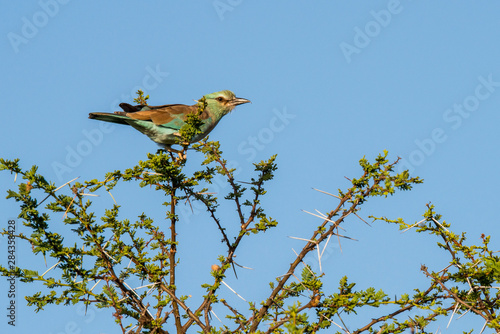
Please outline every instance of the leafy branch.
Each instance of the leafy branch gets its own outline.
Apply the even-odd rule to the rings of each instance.
[[[486,326],[500,332],[498,316],[499,298],[500,257],[489,248],[490,237],[481,235],[482,245],[467,246],[465,233],[458,235],[449,230],[450,226],[429,204],[422,220],[412,225],[407,224],[401,219],[371,218],[396,225],[404,231],[412,230],[439,238],[437,246],[450,256],[450,265],[436,272],[423,265],[421,270],[429,280],[429,286],[391,299],[384,291],[371,287],[360,291],[346,276],[340,280],[337,293],[324,292],[323,280],[326,275],[317,273],[303,261],[312,252],[317,252],[321,272],[321,257],[332,237],[352,239],[339,231],[350,217],[365,221],[360,214],[361,207],[372,197],[387,197],[399,190],[407,191],[423,181],[417,177],[411,177],[407,171],[395,174],[394,169],[398,161],[390,162],[385,151],[371,163],[366,158],[360,159],[361,177],[349,180],[349,186],[336,194],[320,191],[339,200],[330,212],[313,214],[322,220],[307,238],[293,237],[306,242],[290,263],[286,274],[269,283],[269,295],[258,305],[250,301],[248,311],[237,309],[219,295],[230,267],[236,273],[235,258],[243,241],[277,226],[278,222],[267,214],[262,204],[262,197],[267,195],[267,185],[274,177],[277,170],[276,155],[254,164],[253,176],[247,181],[236,181],[237,170],[229,167],[218,142],[205,140],[193,146],[195,153],[205,156],[201,166],[193,171],[187,168],[187,158],[176,158],[170,153],[161,150],[130,168],[105,174],[104,179],[79,182],[75,178],[58,187],[39,174],[36,166],[26,170],[19,165],[19,160],[0,160],[0,170],[9,171],[22,179],[16,190],[7,190],[7,198],[20,204],[19,217],[31,234],[10,234],[5,229],[0,233],[27,242],[34,253],[50,259],[52,266],[43,273],[27,268],[0,266],[1,276],[13,276],[26,283],[42,283],[47,290],[26,297],[27,303],[38,312],[50,304],[81,304],[114,309],[113,316],[123,333],[167,333],[167,325],[174,326],[177,332],[185,333],[192,327],[205,333],[314,333],[334,327],[338,333],[401,333],[406,330],[425,332],[430,323],[442,317],[470,312],[483,318]],[[181,291],[179,284],[179,225],[184,222],[178,211],[181,204],[201,203],[226,249],[211,270],[212,279],[202,285],[207,293],[196,303]],[[163,204],[164,218],[157,223],[143,212],[132,221],[119,218],[121,207],[115,202],[98,221],[92,207],[98,194],[111,194],[122,182],[132,182],[161,194],[166,199]],[[227,230],[227,223],[220,218],[218,208],[221,201],[207,190],[217,177],[223,177],[228,184],[223,199],[232,203],[239,228],[232,232]],[[210,314],[215,303],[224,306],[232,326],[214,327]],[[366,307],[384,310],[381,315],[365,320],[356,318],[357,330],[350,330],[347,319]],[[194,114],[182,135],[185,141],[196,134],[197,118]],[[59,217],[64,223],[64,234],[55,233],[49,221]],[[420,309],[424,315],[408,316],[413,309]],[[79,240],[73,244],[66,241],[68,234]]]

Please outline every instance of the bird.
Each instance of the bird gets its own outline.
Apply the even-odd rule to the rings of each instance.
[[[232,91],[228,90],[224,90],[217,92],[205,95],[202,100],[195,100],[195,105],[171,104],[156,106],[152,106],[141,104],[133,106],[127,103],[122,103],[119,105],[123,110],[112,113],[96,112],[89,113],[89,118],[107,122],[129,125],[147,136],[152,140],[169,151],[178,153],[181,152],[170,147],[174,144],[180,144],[181,137],[179,131],[186,123],[187,115],[192,114],[196,114],[199,110],[199,106],[205,101],[206,105],[199,117],[202,122],[200,129],[201,133],[196,134],[191,140],[189,144],[197,142],[203,139],[210,133],[223,117],[233,110],[236,106],[251,102],[250,100],[236,97]]]

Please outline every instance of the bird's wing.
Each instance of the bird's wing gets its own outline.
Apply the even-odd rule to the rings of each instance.
[[[117,114],[129,117],[134,119],[153,122],[156,125],[161,125],[172,128],[179,129],[183,125],[187,115],[192,113],[196,113],[198,109],[197,105],[190,106],[181,104],[173,104],[157,106],[144,106],[140,105],[134,106],[123,104],[122,108],[126,112],[115,112]],[[201,116],[201,120],[208,118],[208,114],[205,110]]]

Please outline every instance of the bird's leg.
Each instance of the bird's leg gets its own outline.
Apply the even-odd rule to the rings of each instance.
[[[180,151],[178,151],[177,154],[179,155],[179,159],[182,160],[186,160],[186,154],[184,150]]]
[[[183,150],[178,150],[173,148],[169,145],[166,145],[165,147],[167,151],[172,152],[170,153],[175,153],[179,156],[179,160],[185,160],[186,158],[186,156],[185,152],[187,148],[188,147],[183,147]]]

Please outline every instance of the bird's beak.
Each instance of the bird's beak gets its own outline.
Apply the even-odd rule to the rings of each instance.
[[[235,98],[230,101],[231,105],[236,106],[241,104],[250,103],[251,103],[251,101],[243,98],[237,98],[237,97]]]

